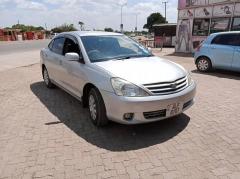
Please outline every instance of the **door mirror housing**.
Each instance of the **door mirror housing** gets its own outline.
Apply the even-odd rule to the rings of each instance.
[[[147,47],[148,51],[152,53],[152,48],[151,47]]]
[[[79,63],[80,59],[79,54],[71,52],[72,53],[66,53],[65,56],[68,61],[78,61]]]

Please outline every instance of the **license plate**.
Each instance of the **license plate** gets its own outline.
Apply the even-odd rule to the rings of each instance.
[[[178,114],[182,111],[181,106],[181,104],[179,103],[171,103],[173,104],[169,104],[167,107],[167,116],[173,116]]]

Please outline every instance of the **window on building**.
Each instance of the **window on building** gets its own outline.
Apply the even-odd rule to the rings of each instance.
[[[240,17],[237,17],[233,19],[232,28],[230,28],[234,31],[240,31]]]
[[[208,36],[209,30],[210,19],[195,19],[193,25],[193,36]]]
[[[211,33],[220,32],[227,31],[229,30],[229,26],[230,18],[213,18],[211,22],[210,31]]]

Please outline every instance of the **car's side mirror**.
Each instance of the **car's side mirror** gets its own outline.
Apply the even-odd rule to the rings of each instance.
[[[66,53],[65,56],[68,61],[78,61],[79,63],[80,57],[79,59],[79,54],[71,52],[72,53]]]
[[[146,48],[148,49],[148,51],[152,53],[152,48],[150,47]]]

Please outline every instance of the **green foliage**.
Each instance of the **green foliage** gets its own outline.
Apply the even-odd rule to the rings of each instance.
[[[63,25],[56,27],[50,30],[54,33],[59,33],[63,32],[76,31],[77,30],[74,26],[73,24],[67,25],[69,24],[63,24]]]
[[[43,30],[45,29],[41,26],[36,27],[31,25],[17,24],[13,25],[11,28],[9,27],[4,28],[6,29],[19,29],[22,31],[20,32],[34,31],[38,31]]]
[[[107,28],[107,26],[104,30],[104,31],[109,32],[113,32],[115,31],[111,28]]]
[[[163,16],[159,13],[152,13],[147,19],[147,24],[146,24],[142,27],[145,28],[149,30],[149,32],[152,32],[153,30],[153,25],[155,24],[159,24],[168,23]]]

